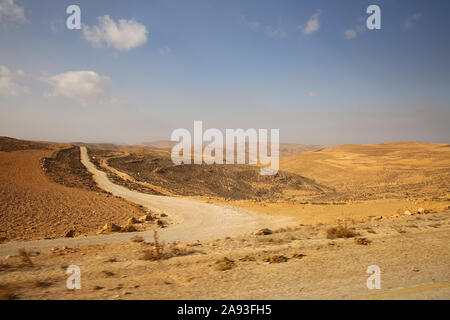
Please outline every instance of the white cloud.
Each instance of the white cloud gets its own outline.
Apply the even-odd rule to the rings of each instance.
[[[161,56],[165,56],[170,55],[172,51],[171,48],[170,48],[166,46],[166,47],[159,48],[159,53]]]
[[[17,71],[13,72],[6,67],[7,66],[0,65],[0,95],[4,95],[15,96],[22,93],[27,93],[30,91],[26,87],[19,85],[16,81],[16,79],[24,76],[25,75],[23,70],[19,69]]]
[[[266,30],[265,31],[267,36],[271,37],[272,38],[284,38],[286,37],[286,33],[281,28],[277,28],[270,26],[266,26]]]
[[[115,99],[107,91],[106,87],[110,81],[110,78],[105,76],[101,76],[97,73],[93,71],[71,71],[42,79],[53,87],[52,91],[44,94],[49,97],[62,97],[72,99],[77,101],[84,105],[96,103],[107,103],[112,101]]]
[[[117,22],[111,19],[109,15],[98,17],[98,25],[91,27],[83,25],[83,34],[85,39],[95,47],[100,47],[105,45],[109,47],[113,47],[118,50],[123,51],[128,51],[145,44],[147,40],[148,31],[146,26],[132,19],[131,20],[119,19]]]
[[[300,27],[300,29],[302,29],[304,34],[309,35],[319,30],[320,28],[320,24],[319,17],[321,13],[322,12],[318,11],[317,12],[313,14],[309,20],[308,20],[306,25],[304,28]]]
[[[23,7],[21,7],[14,3],[14,0],[0,0],[0,23],[7,21],[17,22],[22,23],[26,22],[26,20]]]
[[[421,17],[422,15],[421,13],[417,13],[407,18],[403,26],[404,29],[407,30],[411,29]]]

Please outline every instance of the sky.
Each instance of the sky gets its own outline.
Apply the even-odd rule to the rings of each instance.
[[[0,135],[32,140],[130,143],[169,139],[173,129],[182,128],[192,130],[194,120],[202,120],[204,128],[279,129],[281,142],[328,145],[401,141],[450,143],[450,36],[449,1],[377,0],[306,1],[296,0],[163,0],[129,1],[0,0]],[[370,30],[366,27],[367,7],[374,4],[381,8],[381,30]],[[76,4],[80,7],[81,29],[67,29],[67,7]]]

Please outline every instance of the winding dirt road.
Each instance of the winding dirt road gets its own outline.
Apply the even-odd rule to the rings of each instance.
[[[94,179],[100,188],[126,200],[143,206],[148,209],[158,212],[163,212],[167,214],[172,224],[158,232],[160,240],[168,242],[177,241],[208,241],[223,238],[228,236],[232,237],[253,232],[263,227],[274,228],[296,225],[299,221],[288,217],[276,217],[265,214],[246,211],[239,209],[210,204],[195,200],[177,197],[150,195],[130,190],[122,186],[112,183],[108,178],[105,172],[98,170],[90,160],[85,147],[80,147],[82,164],[93,174]],[[0,257],[16,253],[21,248],[28,250],[48,250],[53,247],[66,245],[71,246],[128,241],[137,233],[118,233],[114,234],[71,238],[12,242],[0,245]],[[138,232],[147,242],[153,240],[153,230]]]

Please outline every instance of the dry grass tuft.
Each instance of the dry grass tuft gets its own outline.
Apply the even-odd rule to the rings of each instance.
[[[232,269],[235,266],[235,262],[232,260],[226,257],[222,258],[224,259],[218,260],[217,260],[215,265],[215,269],[219,271],[224,271]]]
[[[151,261],[166,260],[175,257],[188,255],[196,252],[196,250],[191,249],[185,244],[174,244],[170,246],[166,246],[159,242],[159,238],[157,232],[158,231],[154,231],[154,242],[150,249],[146,249],[143,253],[142,260]]]
[[[371,243],[371,241],[365,238],[355,238],[355,243],[359,245],[367,245]]]
[[[157,232],[158,231],[154,231],[153,238],[154,236],[154,243],[152,247],[153,248],[148,249],[143,252],[143,255],[142,260],[151,261],[155,261],[162,260],[166,259],[166,257],[164,245],[159,242],[159,238]]]
[[[345,238],[350,238],[359,235],[345,225],[341,225],[336,227],[331,227],[326,230],[327,236],[328,239]]]
[[[276,263],[281,263],[286,262],[290,259],[282,255],[275,255],[264,259],[263,261],[266,262],[271,263],[269,264]]]
[[[291,258],[300,259],[301,259],[307,255],[300,253],[296,253],[292,255]]]

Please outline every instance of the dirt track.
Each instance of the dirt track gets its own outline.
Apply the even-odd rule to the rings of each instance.
[[[150,195],[137,192],[115,184],[108,179],[106,173],[97,169],[94,164],[90,161],[85,147],[81,147],[81,161],[94,176],[95,180],[99,187],[113,194],[157,212],[163,212],[167,214],[172,224],[159,232],[160,239],[167,242],[178,241],[193,241],[197,240],[204,241],[219,239],[229,236],[231,237],[253,232],[264,227],[275,228],[298,224],[295,219],[286,217],[277,217],[211,204],[189,199]],[[16,253],[19,248],[38,250],[47,250],[53,247],[66,245],[70,246],[126,241],[137,233],[121,233],[117,234],[72,238],[15,242],[0,245],[0,257]],[[143,238],[150,241],[153,237],[153,231],[138,232]]]

